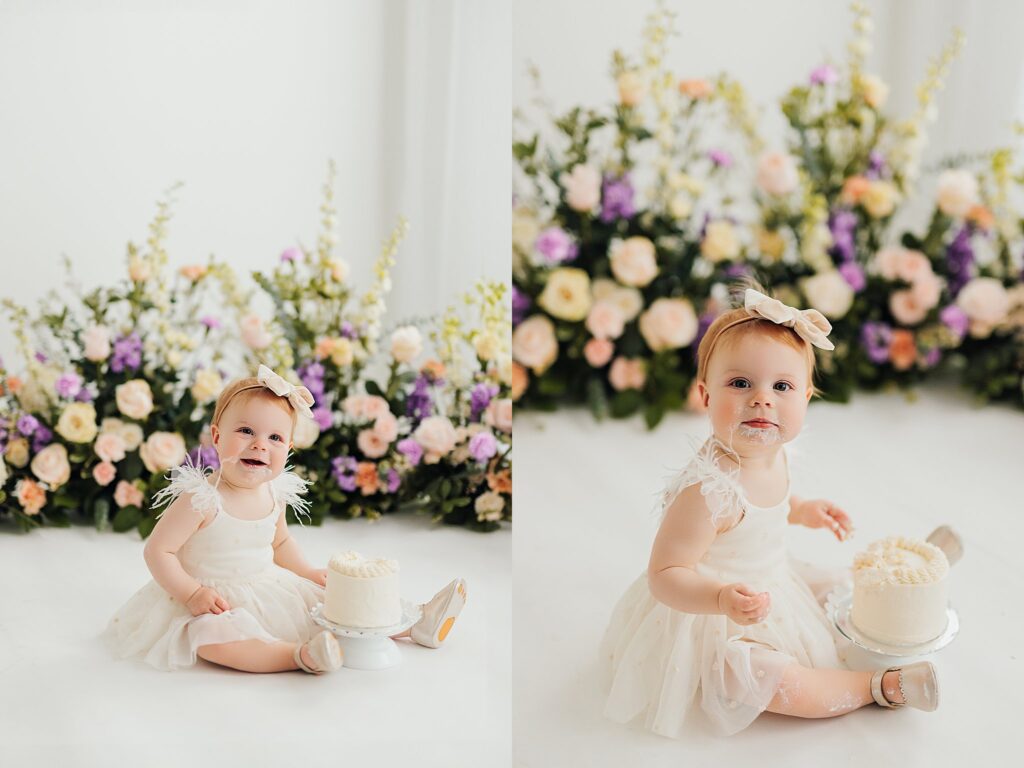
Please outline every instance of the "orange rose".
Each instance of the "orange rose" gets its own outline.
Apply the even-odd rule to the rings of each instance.
[[[867,190],[870,185],[870,181],[866,178],[862,176],[854,176],[849,178],[844,182],[840,197],[841,202],[847,205],[853,205],[859,202]]]
[[[355,481],[364,496],[370,495],[376,492],[380,486],[379,478],[376,464],[372,462],[358,462],[356,470]]]
[[[427,374],[436,380],[443,378],[445,376],[446,370],[443,363],[435,359],[430,359],[423,364],[420,369],[420,372]]]
[[[22,386],[22,381],[17,376],[12,376],[7,378],[7,383],[11,393],[16,394],[20,390]]]
[[[969,210],[967,214],[967,218],[972,221],[980,228],[986,230],[990,230],[994,224],[994,217],[991,211],[986,207],[982,205],[974,205]]]
[[[497,493],[511,494],[512,490],[511,470],[507,468],[497,473],[488,473],[486,477],[488,486],[491,490]]]
[[[27,515],[37,515],[46,502],[46,493],[40,485],[31,479],[25,478],[19,480],[15,488],[15,496]]]
[[[708,81],[701,79],[681,79],[678,85],[679,92],[683,95],[695,100],[705,98],[711,95],[713,89]]]
[[[525,367],[518,363],[513,362],[512,366],[511,387],[511,394],[513,401],[518,400],[525,392],[529,384],[529,375]]]
[[[894,367],[898,370],[906,370],[913,366],[917,356],[917,350],[913,332],[905,329],[895,329],[892,333],[889,350],[889,357]]]

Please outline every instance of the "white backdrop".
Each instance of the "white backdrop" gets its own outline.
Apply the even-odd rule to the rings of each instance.
[[[351,264],[354,284],[364,289],[380,246],[401,212],[410,220],[410,233],[399,251],[388,322],[439,311],[481,276],[508,280],[509,184],[509,3],[495,0],[389,0],[293,0],[180,0],[170,5],[153,0],[0,0],[0,295],[31,301],[60,279],[60,254],[68,254],[87,289],[123,270],[126,241],[143,242],[156,199],[176,181],[181,181],[168,242],[172,265],[195,263],[212,253],[241,271],[271,268],[281,250],[298,242],[315,246],[321,189],[329,157],[338,164],[339,254]],[[5,323],[0,324],[0,355],[11,360],[13,346]]]

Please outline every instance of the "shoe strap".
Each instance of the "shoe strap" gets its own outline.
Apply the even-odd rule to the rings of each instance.
[[[311,668],[304,663],[301,656],[301,651],[304,646],[303,644],[297,645],[293,655],[294,660],[300,669],[301,669],[305,672],[312,674],[321,674],[322,671]]]
[[[877,705],[887,708],[898,708],[904,706],[904,704],[889,701],[885,696],[883,690],[882,683],[884,675],[888,672],[893,671],[901,672],[901,668],[892,668],[879,670],[873,673],[870,683],[870,688],[872,696]],[[901,693],[902,695],[902,676],[898,674],[899,678]],[[904,702],[907,700],[904,695]]]

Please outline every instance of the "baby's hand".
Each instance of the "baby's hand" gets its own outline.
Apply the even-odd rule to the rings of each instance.
[[[207,613],[219,614],[225,611],[231,610],[226,600],[210,587],[201,587],[187,601],[186,605],[194,616],[198,616]]]
[[[757,623],[766,618],[770,610],[771,597],[768,592],[756,592],[746,585],[740,583],[728,584],[721,589],[718,595],[718,605],[721,612],[737,624],[746,625]]]
[[[327,577],[327,569],[312,569],[306,576],[307,579],[316,583],[323,587],[326,587]]]
[[[808,500],[801,503],[798,512],[798,523],[810,528],[830,528],[839,541],[844,541],[853,531],[852,521],[845,512],[827,500]]]

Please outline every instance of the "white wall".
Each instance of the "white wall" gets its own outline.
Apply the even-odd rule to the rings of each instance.
[[[380,244],[401,212],[410,219],[411,231],[398,256],[389,320],[439,311],[479,276],[508,279],[508,10],[505,3],[433,0],[429,13],[416,0],[292,0],[64,1],[0,0],[0,295],[31,301],[60,278],[60,254],[69,254],[86,288],[103,282],[122,267],[126,240],[143,241],[156,198],[175,181],[182,181],[168,243],[173,265],[193,263],[212,253],[241,271],[271,267],[282,250],[298,241],[315,245],[320,197],[328,157],[338,161],[336,197],[342,234],[337,252],[353,266],[353,282],[365,288]],[[7,324],[0,322],[0,356],[13,358]]]

